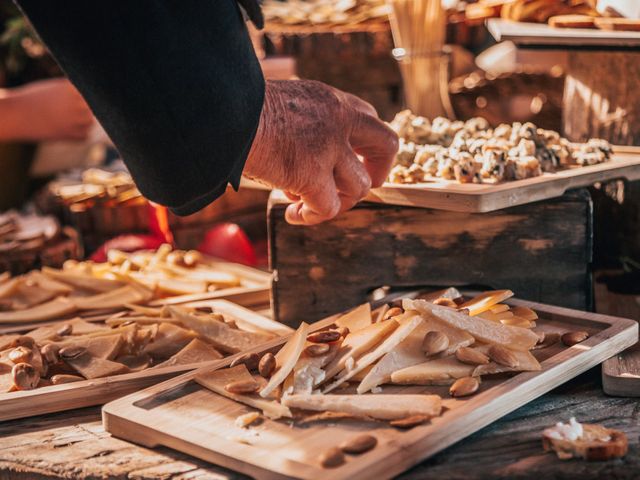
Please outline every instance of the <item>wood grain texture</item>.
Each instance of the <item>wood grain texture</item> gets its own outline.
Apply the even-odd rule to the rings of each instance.
[[[153,368],[133,373],[46,387],[31,390],[5,393],[0,393],[0,421],[74,409],[94,405],[100,405],[193,369],[203,364],[191,364],[168,367]],[[293,331],[285,326],[255,313],[245,308],[223,300],[193,302],[193,306],[209,306],[217,312],[223,313],[247,323],[278,335],[285,335]],[[219,361],[208,362],[215,363]]]
[[[326,425],[299,426],[286,421],[265,420],[260,426],[251,429],[253,436],[234,425],[235,418],[251,409],[200,387],[192,381],[195,374],[226,367],[232,358],[184,375],[103,406],[103,419],[106,430],[117,436],[148,446],[168,446],[219,465],[260,478],[321,478],[331,474],[331,479],[390,478],[398,474],[585,371],[637,341],[638,325],[634,321],[514,300],[506,303],[531,307],[539,314],[538,327],[547,332],[561,332],[578,329],[590,332],[591,338],[569,349],[559,344],[535,352],[541,362],[542,371],[521,373],[507,379],[495,377],[483,379],[480,392],[468,398],[449,398],[446,387],[384,386],[385,393],[439,393],[447,411],[427,424],[402,433],[384,424],[358,421],[331,424],[331,435],[326,434]],[[318,464],[318,454],[360,432],[372,433],[378,440],[378,445],[373,451],[356,458],[349,458],[345,464],[328,472]],[[257,352],[273,351],[285,341],[278,340],[253,350]],[[313,325],[314,331],[335,322],[334,316]],[[238,441],[237,437],[245,437],[248,443]]]
[[[461,184],[456,181],[437,179],[429,183],[411,184],[398,184],[386,183],[383,187],[371,190],[366,200],[379,203],[439,209],[455,212],[489,212],[557,197],[572,189],[591,186],[595,183],[616,179],[625,179],[631,181],[640,179],[640,148],[632,153],[620,153],[614,154],[611,161],[596,165],[572,168],[527,179],[505,182],[493,185],[489,184]],[[579,117],[584,120],[585,115],[576,115],[575,111],[571,118]],[[628,132],[630,126],[620,127],[623,132]],[[601,136],[590,134],[585,139]]]
[[[285,204],[273,195],[268,214],[270,234],[270,261],[274,274],[272,297],[275,318],[294,327],[299,320],[314,321],[366,301],[370,291],[381,286],[424,286],[477,285],[494,289],[511,288],[520,298],[584,310],[592,309],[591,281],[592,215],[590,196],[584,191],[576,191],[555,199],[484,214],[472,214],[364,203],[324,224],[310,227],[291,226],[284,219]]]

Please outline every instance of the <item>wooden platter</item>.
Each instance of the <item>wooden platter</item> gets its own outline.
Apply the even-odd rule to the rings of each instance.
[[[499,19],[488,19],[487,28],[497,41],[513,41],[517,46],[538,47],[557,47],[565,49],[574,48],[631,48],[636,49],[640,47],[640,32],[620,31],[613,31],[579,28],[554,28],[545,24],[518,22]]]
[[[477,213],[488,212],[556,197],[560,196],[568,190],[592,185],[599,182],[617,179],[632,181],[640,179],[640,149],[636,147],[617,147],[611,161],[596,165],[572,168],[527,179],[505,182],[498,184],[461,184],[457,182],[434,178],[434,182],[415,184],[397,184],[385,183],[383,187],[372,190],[364,200],[379,203],[438,209],[459,212]]]
[[[26,417],[102,404],[201,366],[197,364],[152,368],[137,372],[90,380],[85,380],[67,384],[43,387],[32,390],[0,393],[0,421]],[[279,335],[287,335],[292,331],[290,328],[236,304],[223,300],[208,300],[188,304],[194,307],[210,307],[215,311],[233,317],[240,327],[242,322]],[[0,334],[26,332],[34,325],[22,325],[0,329]],[[43,323],[37,323],[36,327],[43,326]],[[99,321],[95,317],[92,321]]]
[[[602,370],[602,379],[603,389],[606,394],[614,396],[629,397],[640,397],[640,342],[630,348],[614,356],[603,363]]]
[[[252,436],[234,424],[236,417],[253,410],[215,394],[198,385],[193,379],[197,375],[228,366],[233,358],[194,371],[103,406],[103,422],[106,429],[115,436],[150,447],[163,445],[257,478],[324,478],[341,479],[390,478],[438,452],[626,348],[637,340],[638,326],[635,321],[515,300],[505,303],[533,308],[540,317],[537,326],[548,333],[579,329],[588,331],[591,336],[586,341],[568,348],[559,344],[535,351],[543,367],[541,371],[521,373],[509,378],[497,378],[483,381],[480,393],[472,397],[453,399],[446,394],[447,387],[384,386],[384,393],[439,393],[447,410],[431,422],[406,431],[396,430],[386,424],[361,421],[318,423],[301,426],[282,421],[265,420],[262,424],[251,428]],[[319,454],[362,432],[372,433],[379,440],[375,449],[357,457],[349,456],[345,464],[329,470],[321,467],[318,460]],[[280,339],[252,350],[257,353],[277,350],[285,341]],[[313,325],[311,330],[319,330],[333,323],[338,316],[332,316]]]

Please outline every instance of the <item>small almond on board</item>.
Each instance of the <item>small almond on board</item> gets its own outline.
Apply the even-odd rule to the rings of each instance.
[[[308,335],[307,338],[308,341],[314,343],[331,343],[336,341],[340,339],[342,335],[340,331],[336,330],[324,330],[326,331],[315,332]]]
[[[438,354],[442,352],[448,348],[449,344],[449,339],[445,333],[438,331],[428,331],[425,336],[422,345],[422,349],[426,356],[430,356]]]
[[[327,468],[334,468],[344,464],[345,460],[344,453],[340,448],[336,447],[332,447],[326,451],[321,454],[319,460],[322,467]]]
[[[399,307],[391,307],[386,313],[384,317],[384,321],[391,318],[402,314],[403,313],[403,309]]]
[[[389,421],[389,425],[401,429],[409,429],[425,423],[430,420],[430,417],[425,415],[414,415],[401,419]]]
[[[358,455],[366,452],[374,448],[377,444],[377,438],[371,435],[365,434],[361,434],[350,439],[344,442],[340,446],[340,448],[344,453]]]
[[[266,352],[262,357],[259,362],[258,367],[258,371],[261,376],[265,378],[269,378],[272,375],[276,368],[276,361],[275,356],[270,352]]]
[[[519,361],[515,354],[506,348],[499,345],[492,345],[489,349],[488,354],[489,358],[495,362],[500,365],[506,366],[510,368],[515,368],[519,366]]]
[[[239,380],[225,385],[225,390],[231,393],[238,394],[249,394],[256,393],[260,389],[260,385],[255,381],[251,381]]]
[[[472,348],[466,347],[459,347],[455,353],[456,358],[461,362],[466,364],[475,365],[484,365],[488,364],[490,360],[488,356],[479,351]]]
[[[452,397],[459,397],[468,396],[476,393],[479,387],[479,380],[474,377],[462,377],[455,381],[450,387],[449,392]]]
[[[327,353],[330,348],[330,344],[313,344],[308,346],[305,350],[305,354],[311,357],[316,357],[321,356]]]
[[[584,331],[573,331],[564,333],[561,337],[561,341],[567,346],[572,346],[582,342],[589,338],[588,332]]]

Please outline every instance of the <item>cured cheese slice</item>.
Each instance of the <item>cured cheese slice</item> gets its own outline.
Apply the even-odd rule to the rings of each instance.
[[[326,366],[325,370],[326,374],[325,378],[330,379],[344,369],[348,358],[355,360],[359,358],[364,354],[370,351],[380,343],[398,327],[399,323],[394,319],[372,324],[355,332],[349,333],[344,339],[334,359]]]
[[[28,278],[32,280],[41,288],[55,293],[59,295],[65,295],[71,293],[74,289],[69,285],[59,281],[45,275],[41,271],[33,270],[28,274]]]
[[[124,342],[123,336],[119,333],[114,335],[107,335],[98,337],[74,340],[73,338],[62,342],[57,342],[56,345],[61,348],[72,346],[77,347],[82,347],[86,349],[88,353],[97,358],[103,359],[112,360],[119,354]]]
[[[487,291],[461,304],[458,308],[469,310],[469,315],[476,315],[485,312],[495,305],[506,300],[514,295],[511,290],[498,290],[494,291]]]
[[[258,394],[263,398],[270,396],[284,381],[293,370],[304,348],[309,329],[309,325],[303,321],[299,327],[275,356],[276,362],[276,369],[268,383]]]
[[[195,331],[203,336],[220,351],[230,353],[236,353],[254,348],[276,337],[267,333],[247,332],[233,328],[222,321],[218,320],[211,316],[196,316],[191,314],[180,308],[170,307],[170,311],[174,317],[178,319],[183,325]]]
[[[42,267],[42,273],[46,276],[54,280],[56,280],[82,290],[87,290],[95,292],[109,292],[125,285],[123,282],[116,280],[99,278],[89,275],[79,273],[60,270],[48,267]]]
[[[352,333],[371,325],[372,321],[372,317],[371,308],[369,303],[365,303],[338,318],[335,323],[339,327],[346,327]]]
[[[316,385],[320,384],[326,378],[326,374],[324,368],[336,355],[340,347],[336,344],[330,344],[329,350],[325,354],[314,357],[307,355],[304,350],[296,364],[293,371],[293,393],[311,393]],[[305,348],[313,344],[307,341]],[[284,392],[288,391],[285,385]]]
[[[492,362],[485,365],[477,365],[473,373],[474,376],[489,374],[493,374],[505,372],[530,371],[537,371],[541,370],[541,365],[533,355],[528,351],[512,351],[518,361],[518,366],[514,368]]]
[[[72,359],[65,360],[65,362],[75,370],[82,376],[87,379],[103,378],[109,376],[121,374],[129,372],[129,369],[124,365],[120,363],[95,357],[88,352],[86,352]]]
[[[468,365],[458,361],[453,355],[445,357],[431,360],[396,371],[391,374],[391,380],[393,384],[431,385],[435,382],[445,383],[460,378],[472,375],[476,366],[474,365]]]
[[[424,322],[416,327],[407,338],[380,359],[370,372],[362,381],[356,391],[361,394],[390,381],[392,373],[407,367],[425,362],[426,358],[421,346],[425,336],[429,331],[439,331],[445,334],[449,340],[449,346],[440,356],[452,355],[459,347],[468,346],[474,343],[475,339],[466,332],[451,327],[433,316],[423,315]]]
[[[415,415],[424,415],[430,417],[439,416],[442,408],[441,396],[435,395],[411,394],[355,395],[329,395],[303,394],[301,395],[290,395],[283,398],[282,403],[288,407],[316,411],[327,411],[351,414],[357,416],[365,416],[382,420],[392,420],[404,418]]]
[[[503,325],[478,317],[472,317],[448,307],[440,306],[421,300],[405,300],[402,302],[406,309],[413,309],[433,315],[449,325],[455,328],[466,331],[477,339],[489,343],[498,344],[514,350],[525,351],[529,350],[536,345],[538,338],[536,334],[525,328]]]
[[[424,321],[420,315],[414,315],[406,312],[402,317],[397,317],[399,325],[395,330],[372,351],[364,355],[356,361],[352,369],[345,369],[338,377],[338,379],[326,387],[323,392],[328,393],[347,381],[390,351],[401,342],[419,325]]]
[[[5,312],[0,312],[0,323],[20,323],[53,319],[59,318],[73,313],[77,311],[75,304],[64,297],[58,297],[58,298],[31,308],[13,312],[9,311]]]
[[[215,360],[223,358],[223,355],[213,347],[199,339],[195,338],[181,350],[166,361],[155,366],[158,367],[165,367],[179,365],[185,365]]]
[[[87,297],[81,297],[73,298],[73,302],[79,310],[84,310],[121,307],[125,303],[142,303],[151,299],[153,295],[151,291],[139,285],[130,284],[110,291]]]
[[[144,352],[155,358],[159,358],[163,359],[171,357],[193,340],[195,333],[189,330],[177,326],[170,323],[161,323],[158,328],[158,332],[154,340],[144,348]]]
[[[261,410],[265,416],[274,419],[285,417],[292,417],[290,409],[277,401],[264,398],[258,395],[252,394],[236,394],[228,392],[225,388],[228,383],[239,381],[249,381],[254,379],[244,364],[240,364],[233,367],[196,375],[194,379],[197,383],[210,390],[220,395]]]

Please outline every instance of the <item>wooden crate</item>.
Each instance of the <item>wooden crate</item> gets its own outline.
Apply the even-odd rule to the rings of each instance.
[[[582,189],[545,201],[482,214],[460,213],[418,208],[362,203],[331,221],[312,227],[291,226],[284,220],[285,200],[273,193],[268,211],[270,260],[274,275],[272,294],[274,317],[285,324],[294,325],[302,319],[309,322],[346,309],[366,300],[370,291],[382,286],[425,286],[474,285],[491,288],[511,288],[520,298],[582,310],[591,310],[593,301],[590,263],[592,252],[592,204],[588,192]]]

